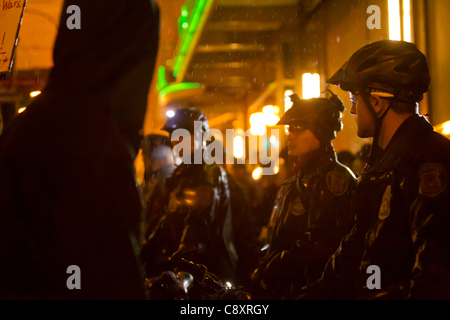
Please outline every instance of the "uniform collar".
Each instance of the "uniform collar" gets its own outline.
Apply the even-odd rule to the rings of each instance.
[[[413,145],[417,144],[420,139],[425,136],[434,131],[432,125],[422,116],[415,114],[410,117],[403,122],[394,135],[386,148],[379,155],[373,166],[366,171],[378,170],[382,170],[390,167],[394,167],[411,149]]]
[[[303,156],[305,160],[299,165],[298,173],[297,175],[303,176],[311,174],[321,168],[333,161],[336,161],[336,157],[334,149],[331,144],[324,147],[320,147],[320,148],[309,153]]]

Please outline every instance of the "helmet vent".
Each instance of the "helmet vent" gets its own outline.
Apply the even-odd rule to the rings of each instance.
[[[373,57],[368,59],[361,64],[360,64],[356,70],[357,73],[361,72],[370,68],[378,63],[378,59],[377,57]]]
[[[409,72],[410,68],[408,65],[404,64],[400,65],[399,65],[394,68],[394,71],[398,73],[407,74]]]
[[[391,57],[403,56],[405,53],[405,47],[403,46],[393,46],[393,47],[386,49],[386,51],[382,54],[385,56],[393,56]]]

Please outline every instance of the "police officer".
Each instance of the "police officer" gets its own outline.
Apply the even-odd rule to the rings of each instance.
[[[287,141],[290,160],[294,165],[295,175],[281,185],[277,194],[268,228],[268,239],[269,247],[253,276],[255,297],[265,296],[274,299],[292,299],[299,288],[319,278],[328,259],[335,251],[342,237],[349,232],[353,224],[353,198],[356,179],[350,169],[337,162],[332,142],[338,132],[342,129],[341,114],[344,109],[343,102],[333,93],[331,99],[319,98],[300,100],[297,95],[290,96],[294,104],[280,120],[278,125],[289,125],[289,133]],[[260,286],[266,290],[260,293]]]
[[[351,112],[356,116],[359,137],[374,137],[374,143],[369,161],[360,178],[357,188],[357,223],[351,233],[343,240],[340,248],[327,265],[322,279],[308,289],[302,297],[327,298],[370,298],[381,297],[391,299],[450,299],[450,213],[450,193],[448,185],[450,166],[450,141],[437,133],[426,119],[418,114],[418,103],[429,88],[430,78],[426,57],[412,43],[384,40],[364,46],[352,55],[347,63],[327,81],[350,92],[353,105]]]
[[[169,132],[174,149],[174,153],[178,153],[184,161],[175,170],[172,176],[166,180],[164,204],[165,214],[152,234],[143,252],[144,259],[147,263],[147,273],[151,273],[163,261],[175,261],[182,258],[207,266],[208,270],[222,279],[233,282],[235,277],[237,257],[232,238],[232,225],[230,199],[230,192],[228,186],[227,172],[215,163],[210,165],[205,163],[202,156],[199,164],[195,156],[196,152],[205,150],[202,137],[209,129],[208,121],[201,110],[193,108],[184,108],[175,111],[175,115],[165,123],[163,130]],[[155,247],[160,249],[155,253]]]

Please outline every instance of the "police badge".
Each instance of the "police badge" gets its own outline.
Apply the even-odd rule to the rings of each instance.
[[[338,171],[332,171],[327,174],[327,185],[331,192],[336,196],[340,196],[346,193],[348,189],[349,185],[349,183],[345,175]]]
[[[381,206],[380,206],[378,218],[381,220],[383,220],[387,218],[390,214],[390,201],[392,197],[392,190],[391,185],[388,185],[384,193],[382,200]]]
[[[445,189],[447,185],[447,176],[445,168],[441,164],[436,164],[428,163],[421,166],[419,170],[420,183],[419,192],[422,196],[423,195],[430,197],[435,197],[441,193]]]
[[[305,213],[305,209],[300,198],[301,197],[297,197],[297,198],[294,202],[291,207],[291,211],[294,216],[300,216],[304,214]]]

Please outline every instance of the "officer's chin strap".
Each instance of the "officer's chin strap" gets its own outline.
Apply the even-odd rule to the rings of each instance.
[[[367,168],[373,165],[378,155],[379,149],[378,143],[382,125],[384,119],[391,108],[391,103],[383,114],[379,118],[370,101],[370,96],[371,96],[370,92],[362,92],[361,95],[367,107],[371,113],[374,119],[375,123],[375,129],[373,137],[373,141],[369,158],[366,169]]]

